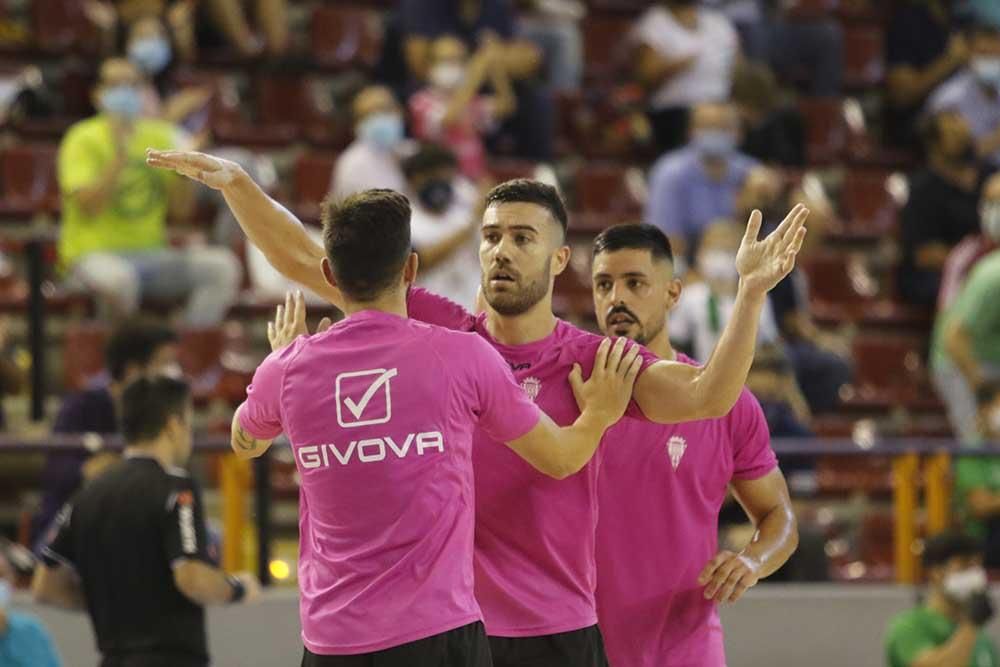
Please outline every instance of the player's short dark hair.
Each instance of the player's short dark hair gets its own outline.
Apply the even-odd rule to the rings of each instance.
[[[158,350],[165,345],[177,342],[177,335],[172,329],[161,323],[146,319],[135,319],[123,323],[114,330],[106,344],[105,353],[106,366],[113,380],[119,381],[123,379],[130,363],[146,367]]]
[[[592,253],[594,257],[603,252],[610,252],[627,249],[648,250],[654,259],[673,262],[673,253],[669,239],[660,229],[650,224],[641,223],[639,224],[621,224],[610,227],[600,232],[593,242]]]
[[[507,181],[496,186],[486,195],[485,203],[487,208],[495,205],[507,203],[531,203],[545,208],[561,227],[564,235],[568,227],[568,215],[563,201],[556,187],[535,180],[522,178]]]
[[[141,377],[127,385],[122,395],[121,406],[121,418],[122,432],[126,443],[131,444],[153,440],[163,432],[171,416],[183,416],[190,400],[190,388],[186,382],[166,376]]]
[[[441,145],[430,143],[425,143],[420,146],[416,152],[403,160],[401,166],[404,175],[409,181],[417,175],[440,169],[457,167],[457,160],[453,152]]]
[[[981,541],[974,537],[958,531],[949,531],[933,536],[925,541],[922,559],[924,567],[929,568],[944,565],[950,560],[957,557],[963,557],[978,556],[983,554],[984,547]]]
[[[371,302],[397,282],[411,251],[410,221],[411,211],[408,199],[400,193],[385,189],[373,189],[358,193],[341,200],[329,198],[323,203],[323,240],[326,253],[339,287],[349,299],[360,302]]]

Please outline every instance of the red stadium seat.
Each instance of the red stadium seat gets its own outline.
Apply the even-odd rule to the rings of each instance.
[[[580,209],[590,212],[618,214],[626,216],[641,214],[641,205],[632,195],[626,184],[627,169],[621,165],[612,163],[587,163],[580,168],[576,178],[577,203]]]
[[[864,237],[875,239],[896,232],[898,211],[897,204],[891,193],[890,183],[891,173],[885,170],[852,168],[846,171],[841,197],[841,203],[846,219],[848,229]]]
[[[590,79],[607,78],[623,63],[628,43],[627,37],[633,22],[633,17],[591,13],[583,20],[584,63],[586,76]]]
[[[489,170],[494,180],[500,182],[521,178],[531,178],[537,167],[537,163],[530,161],[511,158],[492,159],[489,164]]]
[[[29,217],[39,212],[53,212],[59,209],[59,191],[56,174],[57,146],[42,144],[24,144],[10,147],[4,151],[0,168],[0,175],[2,179],[3,199],[0,203],[0,215],[23,217]]]
[[[98,45],[96,28],[85,15],[82,0],[33,0],[32,5],[35,43],[40,50],[50,53],[62,53],[70,51],[79,51],[87,53],[96,53]]]
[[[263,124],[270,126],[288,126],[287,132],[297,132],[302,138],[308,138],[315,143],[326,145],[331,143],[334,137],[334,124],[331,120],[331,105],[323,106],[323,94],[315,80],[282,74],[268,74],[258,78],[256,84],[258,115]]]
[[[877,24],[861,23],[849,23],[846,28],[844,36],[845,72],[844,70],[845,82],[849,87],[860,89],[872,87],[881,83],[885,74],[884,29]]]
[[[859,336],[853,343],[853,354],[855,362],[855,390],[847,402],[856,406],[873,405],[907,406],[915,409],[932,410],[939,407],[939,401],[930,385],[924,358],[926,343],[922,337],[879,334]]]
[[[370,68],[376,64],[381,50],[383,35],[380,15],[376,11],[361,7],[343,7],[320,5],[313,11],[310,34],[312,55],[320,65],[337,69],[355,66]]]
[[[892,484],[891,460],[887,457],[865,456],[824,456],[817,459],[816,472],[818,486],[821,493],[836,494],[852,494],[861,491],[871,493],[887,493],[891,491]]]
[[[63,367],[63,384],[66,391],[77,391],[83,389],[89,381],[100,374],[105,368],[104,349],[110,334],[109,327],[103,323],[85,322],[72,325],[66,329],[63,339],[62,351]]]
[[[325,154],[309,153],[301,154],[295,163],[294,176],[294,199],[296,210],[304,219],[311,221],[318,221],[320,204],[325,197],[329,189],[336,160],[335,156]]]
[[[848,143],[849,135],[848,127],[845,120],[842,101],[835,98],[808,98],[799,100],[799,109],[805,119],[808,159],[811,164],[827,164],[836,160],[842,156]]]

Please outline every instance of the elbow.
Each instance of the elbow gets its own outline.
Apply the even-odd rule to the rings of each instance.
[[[204,583],[204,579],[201,566],[197,563],[191,562],[185,562],[174,568],[173,575],[174,582],[178,590],[186,597],[190,600],[198,604],[204,604],[203,597]]]
[[[583,465],[579,465],[566,461],[555,462],[547,466],[542,472],[549,477],[556,480],[564,480],[577,473],[582,469]]]

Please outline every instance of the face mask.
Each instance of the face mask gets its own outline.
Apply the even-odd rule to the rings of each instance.
[[[735,150],[736,146],[735,138],[731,132],[718,130],[702,130],[695,134],[693,138],[693,144],[698,151],[704,156],[718,158],[727,156]]]
[[[990,56],[978,56],[973,59],[971,63],[971,67],[977,78],[984,84],[996,86],[1000,86],[1000,57]]]
[[[107,89],[103,92],[100,99],[101,105],[106,112],[115,115],[128,119],[133,119],[141,113],[142,101],[140,93],[137,87],[129,85],[119,85]]]
[[[0,580],[0,611],[5,610],[9,608],[10,601],[12,594],[9,582],[5,580]]]
[[[357,129],[358,136],[364,141],[370,143],[383,150],[391,150],[402,141],[404,133],[402,118],[397,113],[376,113],[364,119],[359,125]]]
[[[735,266],[735,256],[728,252],[720,250],[709,250],[702,254],[699,261],[699,269],[706,280],[722,284],[737,282],[740,276]]]
[[[162,38],[154,37],[136,40],[131,44],[128,54],[130,60],[148,74],[154,75],[160,73],[169,63],[172,55],[170,43]]]
[[[1000,243],[1000,202],[985,204],[981,212],[981,227],[985,235],[994,242]]]
[[[465,74],[465,69],[463,65],[455,62],[448,62],[435,65],[430,72],[430,81],[436,87],[448,90],[456,88],[463,81]]]
[[[947,596],[953,600],[961,602],[966,600],[972,595],[985,591],[988,583],[985,571],[982,567],[974,567],[958,572],[948,574],[943,581],[943,589]]]
[[[418,194],[420,200],[422,204],[432,211],[437,212],[441,212],[447,209],[451,204],[453,197],[453,188],[451,182],[445,179],[434,179],[424,184],[421,188]]]
[[[159,373],[163,376],[174,379],[181,380],[184,378],[184,373],[182,368],[179,363],[175,362],[164,366]]]

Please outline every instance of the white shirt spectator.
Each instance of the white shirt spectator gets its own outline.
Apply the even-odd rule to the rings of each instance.
[[[478,255],[479,239],[470,229],[468,241],[448,257],[432,268],[426,270],[422,267],[418,270],[417,284],[433,292],[446,297],[471,311],[475,311],[475,303],[481,279],[481,273]],[[423,206],[418,196],[411,196],[411,242],[416,250],[440,243],[461,229],[469,229],[476,212],[476,207],[479,194],[477,188],[470,182],[462,178],[456,178],[453,185],[454,193],[451,205],[443,213],[434,213]]]
[[[378,188],[389,189],[401,192],[405,189],[406,181],[401,169],[397,152],[382,150],[365,141],[355,140],[339,157],[334,169],[331,185],[331,191],[336,198],[341,199],[361,191]]]
[[[677,305],[671,313],[669,319],[669,337],[673,342],[684,345],[690,344],[694,358],[703,363],[708,361],[727,322],[731,318],[735,303],[735,296],[717,296],[713,307],[709,286],[703,282],[685,285]],[[779,334],[769,301],[765,301],[759,325],[757,345],[779,342]]]
[[[727,100],[730,94],[733,62],[739,50],[739,38],[730,21],[722,13],[706,8],[699,9],[697,29],[692,31],[679,24],[668,10],[660,5],[647,10],[633,29],[631,37],[635,42],[647,45],[667,60],[676,60],[692,56],[696,58],[691,66],[664,82],[652,97],[652,107],[657,110],[675,107],[688,107],[701,102],[717,102]]]

